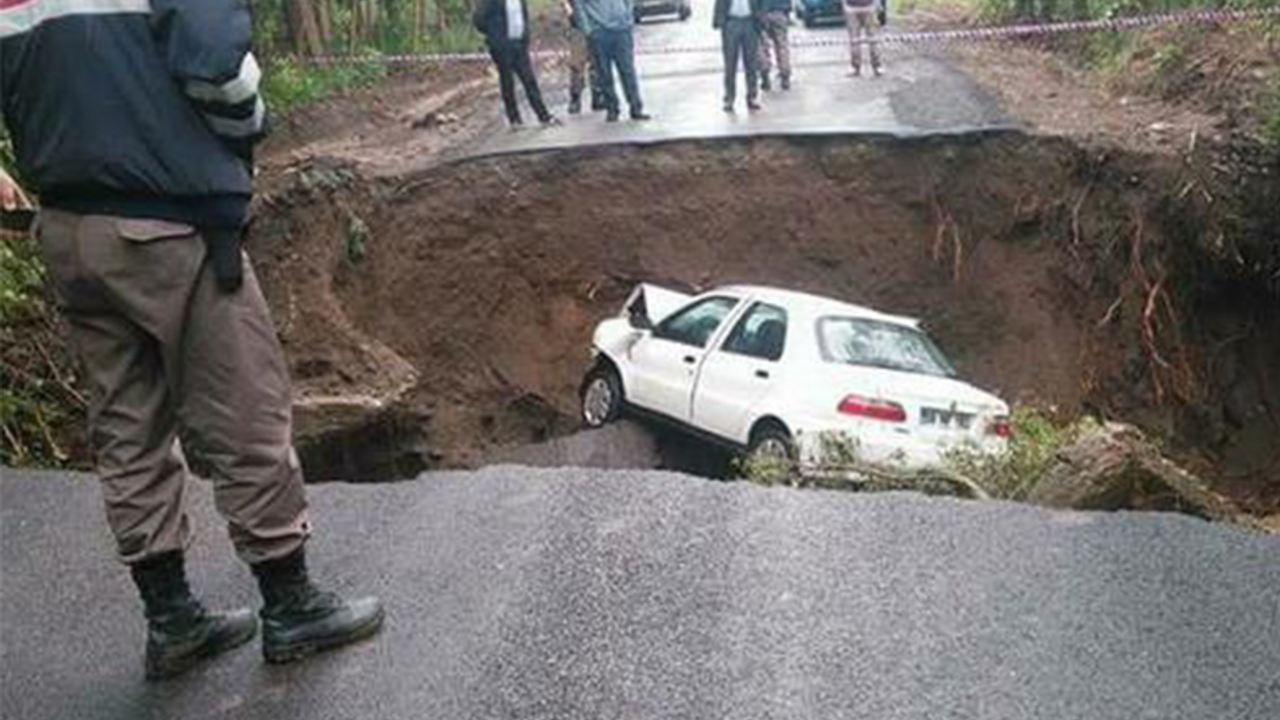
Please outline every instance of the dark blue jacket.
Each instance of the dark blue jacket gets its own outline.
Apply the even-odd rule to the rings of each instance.
[[[261,73],[250,51],[251,25],[247,0],[0,0],[0,115],[14,142],[19,170],[48,207],[89,214],[107,214],[173,220],[201,227],[239,227],[245,220],[251,189],[251,148],[264,132],[267,111],[257,91]]]
[[[473,25],[486,38],[486,42],[490,44],[511,42],[508,36],[508,23],[505,0],[482,0],[473,15]],[[528,41],[530,34],[530,18],[526,0],[521,0],[521,11],[524,21],[524,29],[519,41]]]

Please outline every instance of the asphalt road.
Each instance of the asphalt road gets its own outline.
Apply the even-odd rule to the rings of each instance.
[[[441,718],[921,718],[1275,720],[1280,707],[1280,540],[1171,515],[1055,513],[1013,504],[979,504],[898,494],[861,496],[723,484],[670,474],[581,470],[533,471],[507,467],[470,474],[438,474],[400,485],[316,487],[311,494],[320,531],[312,547],[318,573],[339,588],[379,592],[391,608],[388,632],[377,641],[293,667],[267,668],[249,647],[187,678],[154,687],[141,681],[142,627],[125,571],[110,560],[97,491],[91,478],[0,472],[0,716],[22,720],[199,719],[319,720]],[[203,486],[193,494],[201,536],[191,554],[195,583],[215,605],[252,601],[251,578],[234,562]]]
[[[609,144],[649,144],[673,140],[760,135],[875,134],[910,136],[1010,129],[1018,124],[1000,111],[994,99],[935,48],[924,46],[883,46],[886,73],[880,78],[851,78],[844,27],[832,26],[808,30],[797,21],[791,30],[793,43],[836,41],[834,46],[795,49],[796,70],[793,89],[762,94],[763,110],[749,114],[745,108],[745,80],[739,76],[738,112],[729,115],[722,110],[723,80],[718,31],[711,29],[711,0],[694,2],[694,16],[688,21],[654,18],[637,28],[636,39],[639,50],[696,49],[700,51],[637,56],[644,104],[655,120],[636,124],[625,119],[617,124],[604,124],[602,114],[587,113],[575,118],[564,114],[563,93],[547,93],[558,101],[554,110],[566,122],[563,127],[541,128],[535,125],[510,133],[496,116],[493,131],[462,154],[476,156]],[[543,68],[540,83],[547,88],[563,83],[562,71]],[[890,25],[893,30],[910,21],[895,19]]]

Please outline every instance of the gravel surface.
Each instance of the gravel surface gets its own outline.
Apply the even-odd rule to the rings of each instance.
[[[0,640],[3,717],[27,720],[134,718],[346,719],[519,717],[524,718],[978,718],[1275,720],[1280,707],[1280,540],[1173,515],[1067,513],[1001,503],[980,504],[902,494],[854,495],[723,484],[667,473],[498,468],[475,473],[435,474],[397,485],[316,487],[311,494],[319,531],[312,547],[317,574],[333,587],[381,594],[391,611],[387,632],[376,641],[292,667],[268,668],[250,647],[176,682],[150,686],[140,680],[143,630],[126,572],[112,562],[93,479],[0,470]],[[192,495],[200,536],[191,554],[193,582],[213,605],[253,601],[251,577],[235,563],[203,483]]]

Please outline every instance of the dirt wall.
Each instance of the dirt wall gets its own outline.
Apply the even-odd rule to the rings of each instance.
[[[575,428],[576,394],[594,323],[614,311],[636,282],[650,280],[696,290],[730,282],[771,284],[807,290],[923,318],[966,377],[1013,400],[1052,404],[1068,415],[1088,411],[1150,428],[1244,495],[1279,485],[1280,346],[1274,289],[1234,255],[1258,252],[1256,223],[1235,222],[1218,186],[1227,180],[1196,174],[1168,159],[1119,154],[1057,140],[999,135],[958,139],[770,139],[595,150],[475,161],[392,181],[368,182],[344,167],[308,166],[269,189],[267,220],[255,228],[254,245],[303,394],[388,396],[389,388],[410,387],[398,404],[420,420],[437,463],[467,464],[492,445],[526,443]]]

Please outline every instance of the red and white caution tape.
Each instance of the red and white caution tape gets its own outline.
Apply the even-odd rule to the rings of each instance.
[[[1191,11],[1110,18],[1106,19],[928,31],[883,33],[872,39],[862,38],[859,43],[912,44],[1005,40],[1065,34],[1153,29],[1159,27],[1199,25],[1215,25],[1273,18],[1280,18],[1280,7],[1255,9]],[[396,55],[334,55],[309,58],[308,62],[320,64],[358,63],[408,64],[445,64],[490,61],[490,56],[484,52],[463,53],[402,54]],[[719,44],[637,47],[636,54],[642,56],[657,56],[722,52]],[[850,40],[843,36],[828,38],[808,38],[792,43],[792,48],[848,47]],[[564,57],[568,53],[562,49],[533,52],[534,57],[542,59]]]

